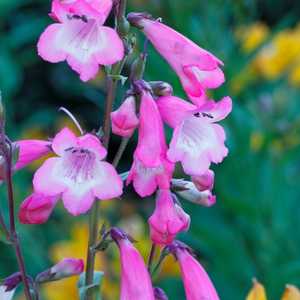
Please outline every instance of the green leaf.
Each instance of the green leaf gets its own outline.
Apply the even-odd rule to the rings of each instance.
[[[102,281],[104,274],[104,272],[100,271],[95,271],[94,273],[94,277],[93,284],[92,284],[88,286],[85,285],[85,274],[87,273],[82,273],[80,276],[78,283],[79,294],[80,296],[80,300],[85,300],[87,291],[90,290],[92,290],[93,296],[96,300],[101,300],[101,295],[100,293]]]

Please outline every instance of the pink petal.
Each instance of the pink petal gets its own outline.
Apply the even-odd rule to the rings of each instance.
[[[54,152],[58,155],[63,156],[65,150],[77,146],[77,138],[75,135],[69,128],[65,127],[58,133],[57,133],[52,142],[52,148]]]
[[[179,125],[182,121],[196,109],[196,106],[175,96],[164,96],[166,97],[162,97],[158,98],[156,102],[160,112],[162,118],[164,122],[166,122],[170,127],[174,128]]]
[[[54,208],[58,200],[58,196],[46,196],[42,194],[33,193],[33,194],[26,198],[23,202],[20,207],[19,216],[20,222],[24,224],[40,224],[45,223],[48,219]]]
[[[61,180],[61,169],[60,165],[61,163],[61,159],[57,157],[53,157],[55,158],[50,158],[46,160],[40,168],[35,172],[33,180],[33,184],[35,192],[49,196],[53,196],[58,195],[63,192],[66,188],[66,184]]]
[[[85,134],[85,135],[78,138],[78,146],[82,148],[87,149],[91,151],[96,154],[97,158],[98,159],[100,160],[107,156],[107,151],[103,146],[100,141],[99,138],[94,135],[90,134]]]
[[[51,151],[51,142],[40,140],[20,140],[15,143],[19,149],[19,153],[18,160],[15,165],[13,169],[18,170],[24,167],[28,164],[50,153]]]
[[[121,195],[123,191],[123,183],[120,177],[113,166],[110,164],[106,162],[98,162],[98,164],[96,174],[96,184],[93,189],[93,192],[95,196],[102,200],[106,200],[111,199],[117,197]]]
[[[70,187],[63,193],[62,197],[63,203],[68,212],[74,216],[78,216],[78,215],[86,213],[92,206],[95,199],[95,198],[91,190],[85,185],[81,185],[77,184]]]

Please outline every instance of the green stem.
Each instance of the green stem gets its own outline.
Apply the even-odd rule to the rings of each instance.
[[[150,274],[151,272],[151,270],[153,262],[155,255],[156,250],[156,246],[153,242],[152,244],[148,260],[148,270]]]
[[[114,158],[113,162],[113,166],[116,167],[117,167],[124,152],[129,142],[130,138],[122,138],[122,140],[117,152]]]

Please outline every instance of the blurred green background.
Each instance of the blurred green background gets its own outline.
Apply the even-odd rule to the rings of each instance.
[[[221,165],[215,167],[217,204],[211,208],[205,208],[182,202],[184,207],[192,216],[191,230],[181,238],[195,249],[201,261],[213,279],[222,300],[244,299],[251,286],[251,280],[254,276],[265,285],[270,299],[279,299],[286,283],[300,285],[300,98],[300,2],[279,0],[212,0],[208,1],[190,0],[129,0],[130,10],[149,11],[225,61],[226,84],[211,95],[217,100],[226,95],[232,96],[234,104],[233,112],[224,123],[228,137],[229,155]],[[83,84],[66,64],[50,64],[41,60],[36,53],[36,45],[39,35],[51,21],[48,15],[51,1],[41,0],[0,0],[0,85],[8,116],[8,133],[13,140],[24,138],[46,138],[70,122],[57,108],[64,106],[73,112],[87,130],[97,129],[101,123],[105,93],[103,74],[88,84]],[[64,255],[84,257],[86,238],[86,217],[71,218],[60,204],[46,225],[18,226],[29,273],[33,275],[51,265]],[[112,224],[122,224],[139,240],[138,247],[146,254],[148,245],[146,221],[153,209],[155,202],[151,199],[139,200],[129,187],[122,201],[103,205],[102,216]],[[185,97],[175,74],[150,46],[145,78],[149,80],[163,80],[172,84],[176,95]],[[183,289],[174,260],[168,260],[163,269],[166,276],[157,276],[154,283],[165,289],[171,300],[184,300]],[[99,258],[99,268],[106,270],[108,275],[104,287],[105,300],[117,299],[118,262],[114,247],[111,253]],[[51,284],[44,289],[43,300],[76,299],[73,285],[76,281],[73,279]],[[36,164],[14,175],[15,188],[18,205],[31,191],[32,174],[39,164]],[[0,247],[0,278],[7,276],[18,268],[11,248],[3,243]],[[130,166],[135,143],[131,143],[120,166],[120,172],[126,171]],[[5,190],[2,186],[0,207],[7,212]],[[120,142],[119,137],[113,137],[111,159]],[[119,90],[118,103],[125,88]]]

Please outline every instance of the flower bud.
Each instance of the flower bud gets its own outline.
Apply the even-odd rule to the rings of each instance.
[[[22,281],[22,277],[20,272],[17,272],[13,274],[6,278],[2,281],[1,286],[4,286],[6,292],[13,291]],[[1,296],[0,299],[2,299]]]
[[[37,275],[36,280],[36,281],[40,283],[59,280],[65,278],[80,274],[83,272],[84,268],[84,263],[82,259],[68,258],[66,258],[60,261],[60,262],[49,269]]]
[[[117,110],[111,113],[112,131],[115,134],[124,137],[129,137],[133,134],[139,123],[138,116],[137,118],[136,112],[136,108],[135,99],[133,96],[129,96],[122,104]]]
[[[153,243],[160,245],[167,245],[172,243],[177,234],[183,231],[187,231],[189,227],[190,223],[190,219],[189,215],[185,213],[181,207],[175,202],[170,191],[168,190],[160,190],[157,195],[155,211],[148,221],[150,228],[150,233]]]
[[[154,95],[159,97],[160,96],[171,96],[173,93],[173,89],[171,85],[169,83],[161,81],[153,81],[149,83],[152,89]]]
[[[140,29],[144,28],[143,27],[142,22],[144,19],[149,19],[153,20],[153,18],[150,14],[146,12],[136,13],[132,12],[127,15],[127,19],[130,23],[131,25],[136,27]]]
[[[212,170],[208,169],[203,175],[197,176],[193,176],[191,177],[192,181],[195,185],[198,190],[202,192],[203,191],[210,190],[210,192],[213,188],[214,184],[214,173]]]
[[[172,190],[178,195],[184,199],[188,201],[208,207],[213,206],[216,202],[216,197],[212,194],[211,190],[199,191],[194,183],[190,181],[188,181],[181,179],[172,179]]]
[[[168,298],[164,291],[160,288],[159,287],[155,287],[154,290],[154,292],[155,300],[168,300]]]
[[[37,193],[33,193],[24,200],[20,207],[19,215],[19,219],[22,224],[41,224],[45,223],[48,219],[54,208],[58,200],[58,196],[46,196],[42,194]]]

